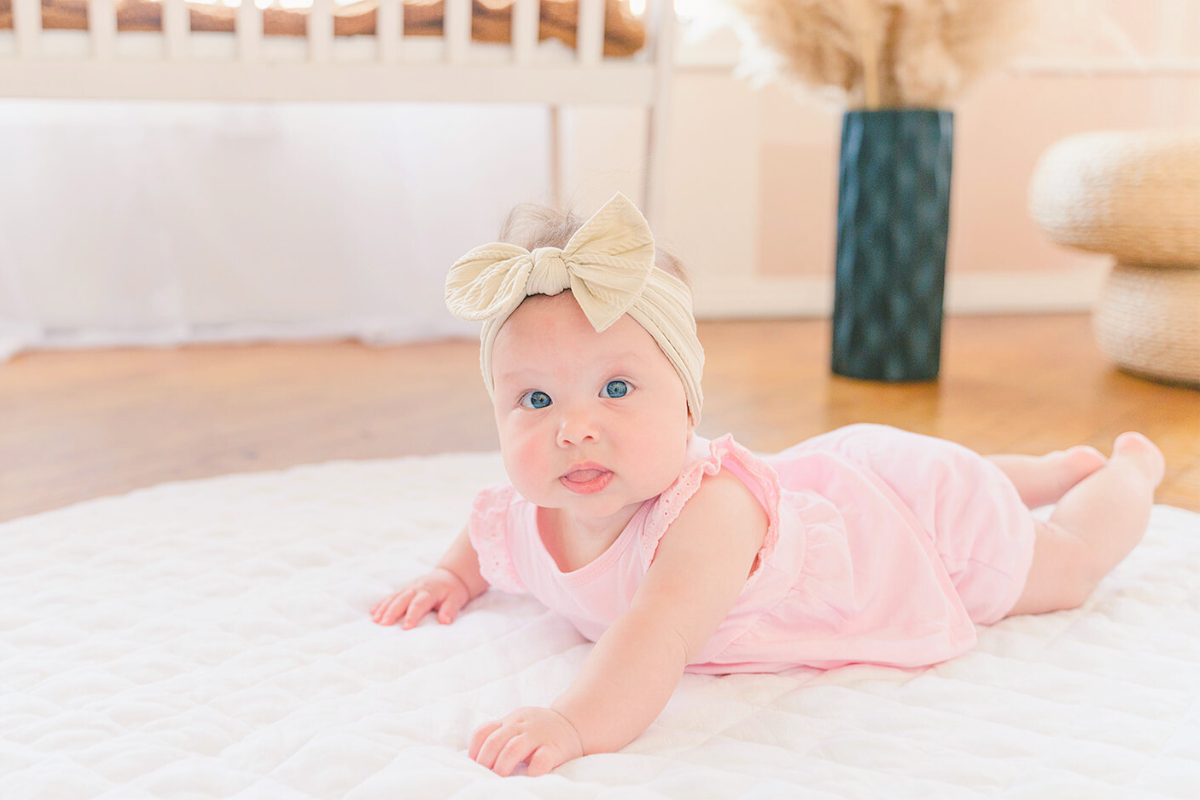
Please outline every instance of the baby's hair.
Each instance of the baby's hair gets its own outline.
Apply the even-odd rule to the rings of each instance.
[[[571,237],[586,221],[569,210],[561,210],[535,203],[524,203],[516,206],[510,211],[501,226],[500,240],[523,247],[530,251],[540,247],[565,247]],[[655,242],[655,266],[679,279],[690,288],[690,281],[680,260]]]

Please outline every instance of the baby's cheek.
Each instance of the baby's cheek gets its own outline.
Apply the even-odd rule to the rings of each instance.
[[[501,441],[505,464],[509,479],[517,490],[526,498],[536,503],[536,495],[540,492],[550,470],[549,458],[544,448],[538,446],[536,437],[515,435]]]
[[[678,419],[671,418],[662,421],[652,434],[644,435],[638,439],[638,456],[644,464],[652,465],[653,479],[664,490],[677,479],[686,462],[687,446],[687,433],[686,426],[681,426]]]

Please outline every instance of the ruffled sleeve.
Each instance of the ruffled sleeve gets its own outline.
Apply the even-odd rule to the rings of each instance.
[[[772,467],[738,444],[728,434],[709,443],[709,453],[688,463],[678,478],[658,499],[650,511],[642,533],[640,544],[643,568],[648,568],[662,536],[678,516],[686,502],[696,493],[704,475],[716,475],[723,467],[734,473],[751,491],[763,506],[768,516],[768,529],[755,563],[762,565],[774,550],[779,534],[779,506],[781,489],[778,475]]]
[[[514,565],[508,545],[508,514],[515,490],[510,484],[502,484],[482,489],[474,499],[468,525],[468,536],[478,556],[481,575],[492,586],[509,592],[522,593],[527,591]]]

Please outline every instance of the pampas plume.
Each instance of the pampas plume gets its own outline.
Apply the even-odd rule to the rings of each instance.
[[[721,0],[733,13],[733,19],[745,43],[741,71],[762,81],[772,80],[836,95],[849,106],[871,108],[942,107],[956,99],[979,78],[1028,46],[1056,0]]]

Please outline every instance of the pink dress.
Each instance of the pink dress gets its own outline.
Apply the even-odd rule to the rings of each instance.
[[[712,441],[693,436],[684,470],[668,491],[644,502],[615,542],[602,555],[580,569],[563,573],[546,549],[537,527],[537,508],[505,484],[485,489],[476,497],[468,528],[484,577],[494,588],[529,593],[568,619],[587,639],[595,641],[629,606],[655,554],[657,543],[706,476],[726,469],[743,481],[768,512],[769,528],[758,561],[732,610],[687,670],[701,673],[772,672],[799,666],[826,669],[857,662],[916,668],[947,660],[968,650],[976,641],[975,625],[1000,621],[1018,600],[1033,557],[1034,521],[1007,477],[985,458],[951,442],[874,424],[843,427],[767,457],[756,457],[727,435]]]

